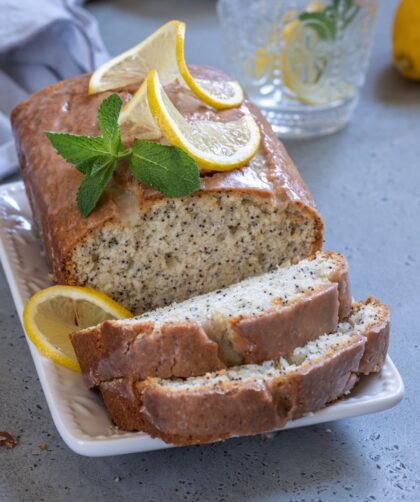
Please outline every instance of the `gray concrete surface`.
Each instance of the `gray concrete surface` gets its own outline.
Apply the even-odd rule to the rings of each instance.
[[[416,316],[419,312],[420,268],[420,84],[403,81],[390,66],[390,24],[396,2],[387,0],[381,7],[371,66],[360,104],[350,126],[334,136],[310,141],[287,143],[289,150],[314,194],[326,222],[326,247],[344,251],[350,262],[354,295],[360,299],[373,292],[393,307],[393,331],[390,352],[405,380],[406,396],[399,406],[384,413],[280,433],[274,439],[265,442],[258,438],[239,439],[220,444],[101,459],[79,457],[68,449],[57,434],[43,396],[4,276],[0,271],[0,430],[8,430],[20,439],[15,450],[0,449],[0,501],[157,501],[347,501],[420,500],[420,393],[419,382],[420,332]],[[113,54],[126,48],[166,20],[176,16],[188,22],[188,60],[225,67],[213,0],[113,1],[95,1],[89,7],[99,20],[105,41]],[[45,441],[49,450],[40,452],[37,445]]]

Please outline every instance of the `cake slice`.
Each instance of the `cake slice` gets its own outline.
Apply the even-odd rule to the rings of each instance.
[[[138,380],[153,376],[164,378],[193,376],[239,364],[257,363],[287,355],[295,349],[325,333],[334,331],[338,321],[348,315],[351,305],[351,298],[346,259],[338,253],[320,253],[313,259],[303,260],[296,264],[282,267],[260,276],[248,279],[227,288],[190,299],[134,318],[121,321],[107,321],[95,327],[73,333],[71,340],[87,383],[91,387],[108,380],[124,377]]]
[[[316,411],[350,391],[358,380],[358,374],[379,371],[385,360],[389,336],[389,309],[378,301],[370,299],[363,303],[355,304],[347,320],[339,324],[335,332],[320,337],[293,351],[287,358],[255,364],[237,366],[229,369],[185,379],[169,379],[149,378],[144,381],[136,382],[130,379],[119,379],[101,384],[100,388],[107,408],[114,422],[123,430],[141,430],[175,444],[201,443],[225,439],[229,437],[267,432],[280,428],[289,420]]]

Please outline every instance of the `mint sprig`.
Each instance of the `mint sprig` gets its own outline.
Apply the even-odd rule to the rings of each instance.
[[[299,20],[307,22],[307,25],[316,31],[321,40],[335,40],[337,33],[338,26],[340,26],[344,29],[352,22],[359,12],[361,8],[354,0],[333,0],[330,5],[326,6],[323,10],[310,12],[304,11],[298,17]]]
[[[79,187],[76,197],[78,207],[83,216],[86,217],[91,213],[96,206],[105,188],[111,179],[114,171],[117,165],[117,160],[106,158],[98,158],[93,164],[90,172],[85,177]]]
[[[84,176],[76,197],[78,207],[83,217],[87,217],[96,206],[119,163],[122,159],[129,158],[129,170],[137,180],[169,197],[180,197],[189,195],[200,187],[199,169],[194,159],[178,147],[162,145],[157,143],[138,139],[130,148],[126,148],[122,145],[118,119],[122,104],[121,98],[117,94],[113,94],[102,102],[98,110],[98,124],[102,136],[84,136],[67,133],[60,133],[49,131],[45,133],[55,149],[66,161],[74,165]]]
[[[169,197],[178,197],[189,194],[197,189],[200,183],[196,162],[187,154],[181,149],[176,147],[160,145],[156,149],[156,143],[139,140],[133,144],[129,167],[133,175],[139,180],[156,190],[164,194]],[[174,169],[173,166],[182,166],[182,169]]]

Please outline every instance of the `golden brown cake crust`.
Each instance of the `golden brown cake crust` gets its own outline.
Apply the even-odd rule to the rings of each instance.
[[[356,336],[351,344],[344,347],[328,360],[304,368],[283,378],[273,387],[267,384],[255,381],[243,382],[239,381],[225,387],[215,387],[203,390],[169,393],[160,387],[154,385],[153,379],[135,383],[119,380],[102,384],[100,388],[106,405],[114,421],[121,429],[142,430],[173,444],[194,444],[222,440],[230,437],[255,434],[272,431],[283,426],[288,420],[298,418],[310,411],[316,411],[353,388],[358,379],[356,375],[365,345],[365,338]]]
[[[366,375],[371,373],[380,371],[385,362],[388,350],[389,344],[391,321],[390,309],[387,305],[383,304],[378,300],[370,296],[366,302],[366,304],[373,304],[379,312],[377,321],[369,330],[365,335],[366,337],[366,344],[362,359],[359,368],[359,372]],[[361,306],[364,303],[359,303],[355,305]]]
[[[153,376],[164,378],[176,377],[188,377],[227,367],[219,357],[217,344],[209,339],[201,326],[193,322],[168,323],[158,331],[153,331],[154,323],[139,321],[125,326],[116,321],[106,321],[100,325],[94,328],[71,334],[71,340],[74,348],[86,382],[89,387],[98,386],[101,382],[120,377],[125,377],[137,380]]]
[[[278,358],[290,354],[296,348],[304,345],[308,342],[317,338],[323,334],[333,332],[337,326],[339,307],[338,287],[337,283],[330,283],[321,286],[311,293],[300,298],[296,301],[276,311],[268,312],[264,315],[233,318],[231,322],[233,334],[232,340],[234,348],[242,357],[242,364],[260,363],[264,361]]]
[[[167,392],[151,378],[141,382],[136,382],[130,379],[118,379],[100,384],[100,389],[109,414],[116,425],[123,430],[141,430],[175,444],[191,444],[222,440],[228,437],[266,432],[283,426],[287,420],[298,418],[309,412],[316,411],[351,390],[357,382],[360,375],[379,371],[384,364],[389,340],[390,322],[389,307],[370,297],[366,302],[353,304],[355,312],[364,305],[372,303],[377,310],[376,320],[361,333],[353,336],[351,342],[344,346],[325,361],[304,365],[296,371],[285,375],[274,389],[260,383],[230,382],[228,386],[212,386],[205,392],[200,388],[196,391]]]
[[[43,133],[48,130],[71,132],[75,134],[99,135],[96,116],[99,105],[109,92],[88,96],[87,91],[89,75],[82,75],[50,86],[38,92],[16,107],[12,114],[12,124],[24,182],[36,222],[41,231],[48,258],[56,280],[63,283],[76,284],[76,280],[69,266],[71,254],[75,246],[91,232],[109,222],[121,220],[121,211],[117,201],[120,193],[128,189],[135,195],[140,211],[164,197],[134,180],[126,169],[120,168],[95,211],[84,220],[76,206],[76,192],[83,176],[57,154]],[[186,116],[195,116],[205,113],[223,121],[238,117],[248,107],[259,123],[262,134],[261,151],[266,160],[265,167],[258,169],[248,166],[232,171],[203,176],[201,191],[192,197],[208,192],[227,192],[231,191],[253,193],[272,200],[273,204],[296,205],[315,222],[316,236],[313,243],[313,253],[321,248],[323,227],[322,221],[315,207],[313,199],[281,142],[277,139],[266,121],[254,105],[246,101],[239,110],[211,111],[187,91],[175,87],[166,89],[178,109]],[[221,72],[201,67],[192,67],[193,73],[209,75],[213,78],[226,78]],[[137,87],[117,91],[125,102],[130,98]]]

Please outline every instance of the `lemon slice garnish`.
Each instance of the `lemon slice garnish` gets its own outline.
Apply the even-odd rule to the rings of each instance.
[[[24,309],[23,318],[25,330],[29,338],[42,354],[59,364],[75,371],[81,371],[69,337],[70,333],[92,326],[109,319],[121,319],[131,317],[131,313],[123,307],[104,294],[95,290],[83,287],[63,286],[51,286],[37,293],[29,300]]]
[[[162,138],[162,132],[156,123],[150,110],[147,94],[147,81],[145,80],[137,91],[129,101],[123,105],[118,120],[122,138],[125,143],[130,143],[137,139],[156,140]]]
[[[119,123],[123,139],[127,142],[135,138],[150,139],[157,139],[163,135],[168,142],[181,148],[197,161],[202,168],[213,170],[230,170],[245,165],[257,152],[260,142],[260,129],[250,114],[243,115],[240,119],[226,123],[206,120],[197,120],[193,122],[188,122],[175,107],[167,95],[155,70],[151,70],[143,83],[131,99],[122,108],[119,119]]]
[[[192,90],[195,95],[205,103],[218,109],[229,108],[237,106],[243,101],[243,92],[238,82],[230,80],[207,80],[193,77],[189,70],[184,57],[185,23],[174,20],[165,24],[139,44],[125,52],[117,56],[101,66],[92,74],[89,84],[89,93],[91,94],[119,88],[144,80],[149,70],[156,69],[164,86],[176,80],[182,85]]]
[[[187,121],[175,107],[164,90],[156,71],[151,69],[145,81],[130,102],[126,104],[122,111],[120,124],[122,131],[126,131],[127,124],[133,124],[138,123],[140,128],[151,127],[148,123],[151,117],[169,143],[181,148],[197,161],[200,166],[207,169],[224,171],[229,170],[245,165],[257,152],[260,142],[260,131],[258,125],[250,114],[243,115],[240,119],[226,123],[206,120]],[[137,137],[137,132],[134,128],[130,133]],[[147,94],[147,107],[145,104]]]

